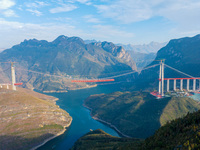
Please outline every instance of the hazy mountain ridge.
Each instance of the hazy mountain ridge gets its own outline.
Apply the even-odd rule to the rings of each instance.
[[[193,37],[188,37],[177,39],[172,40],[164,47],[159,50],[155,59],[156,60],[166,59],[165,60],[165,64],[166,64],[172,67],[190,75],[196,77],[200,76],[200,69],[199,64],[200,64],[199,60],[200,56],[200,35],[197,35]],[[139,76],[140,85],[145,84],[146,84],[146,87],[153,87],[157,86],[156,83],[158,83],[159,69],[159,67],[155,67],[141,72]],[[165,77],[167,78],[180,77],[189,77],[184,75],[183,75],[172,70],[166,67],[165,68]],[[150,66],[160,63],[157,61],[153,61],[152,63],[147,66]]]
[[[156,55],[156,53],[147,53],[149,54],[145,53],[135,52],[131,50],[126,51],[128,52],[136,63],[136,64],[138,71],[141,71],[144,67],[148,65],[155,59]]]
[[[127,44],[128,45],[122,44],[118,44],[116,45],[123,46],[125,50],[130,51],[132,51],[142,53],[147,53],[145,54],[152,53],[158,53],[156,52],[167,44],[167,42],[161,43],[156,42],[152,42],[148,44],[139,45]]]
[[[21,71],[17,73],[17,80],[19,81],[25,82],[26,86],[30,88],[35,88],[41,90],[64,90],[81,88],[86,87],[86,84],[78,83],[80,84],[73,84],[68,80],[72,77],[81,77],[96,78],[102,74],[110,73],[114,73],[122,71],[128,71],[137,70],[135,62],[131,58],[129,54],[121,47],[116,46],[112,43],[107,42],[86,44],[84,42],[81,38],[77,37],[67,37],[63,35],[56,38],[53,42],[48,42],[44,40],[40,40],[34,39],[30,40],[26,40],[18,45],[13,46],[12,48],[4,51],[0,54],[0,61],[14,61],[18,62],[16,65],[16,70],[21,68]],[[46,73],[65,76],[66,78],[47,77],[40,74],[34,74],[25,72],[25,70],[32,70],[44,73]],[[9,66],[5,64],[2,70]],[[5,79],[5,76],[0,78]]]

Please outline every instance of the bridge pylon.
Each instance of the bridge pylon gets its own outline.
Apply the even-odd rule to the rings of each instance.
[[[11,62],[11,70],[12,84],[12,90],[16,90],[16,86],[15,85],[16,81],[15,72],[14,62]]]
[[[158,60],[156,61],[160,61],[160,65],[159,78],[159,87],[158,92],[159,90],[159,95],[164,96],[164,61],[165,61],[163,58],[162,60]]]

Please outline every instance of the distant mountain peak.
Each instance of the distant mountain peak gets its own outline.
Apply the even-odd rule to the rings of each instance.
[[[129,44],[125,45],[121,44],[116,44],[119,46],[123,46],[125,50],[126,50],[142,53],[147,53],[145,54],[152,53],[156,53],[160,48],[164,47],[167,43],[168,42],[161,43],[155,42],[153,41],[148,44],[136,45]]]
[[[80,44],[85,44],[83,40],[81,38],[77,37],[69,37],[62,35],[58,37],[52,42],[54,44],[63,46],[71,42],[76,42]]]
[[[45,44],[48,43],[46,40],[38,40],[34,38],[35,39],[28,39],[30,40],[25,39],[24,41],[19,44],[22,46],[28,46],[32,47]]]

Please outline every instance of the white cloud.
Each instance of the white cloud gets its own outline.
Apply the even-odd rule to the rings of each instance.
[[[14,22],[8,21],[7,21],[4,19],[0,18],[0,35],[5,38],[2,38],[0,41],[1,48],[8,48],[20,43],[21,42],[25,39],[31,39],[35,38],[39,40],[46,40],[51,41],[58,37],[60,35],[75,36],[73,35],[80,36],[80,37],[85,34],[81,31],[83,30],[76,29],[75,27],[68,24],[57,24],[59,23],[53,24],[39,24],[23,23],[12,21]]]
[[[87,15],[82,18],[86,19],[87,22],[94,23],[100,23],[101,21],[93,16],[94,15]]]
[[[107,2],[107,4],[103,5],[95,5],[98,10],[98,12],[102,14],[104,17],[108,18],[112,18],[112,19],[120,22],[121,23],[130,23],[137,22],[150,19],[151,18],[157,16],[161,16],[170,20],[177,21],[177,22],[182,21],[186,23],[187,19],[192,21],[199,20],[200,16],[200,1],[198,0],[189,0],[191,1],[185,0],[150,0],[152,1],[146,0],[116,0],[112,2]],[[191,17],[194,16],[196,17]]]
[[[13,10],[7,9],[9,10],[5,10],[3,13],[5,17],[18,17]]]
[[[119,28],[114,26],[108,25],[94,25],[93,27],[92,25],[91,31],[87,31],[89,32],[85,35],[88,36],[83,38],[88,39],[94,39],[102,41],[108,41],[116,43],[120,43],[124,40],[122,39],[130,39],[130,41],[126,40],[127,43],[131,42],[131,41],[134,36],[134,34],[129,32],[123,31]]]
[[[70,4],[63,4],[59,7],[58,7],[50,9],[50,12],[53,13],[67,12],[71,11],[78,8],[77,7],[77,6]]]
[[[13,10],[9,9],[16,4],[15,3],[13,0],[0,0],[0,13],[1,13],[6,17],[18,17]]]
[[[104,17],[111,18],[115,20],[119,21],[122,23],[127,23],[136,22],[148,19],[152,16],[153,12],[148,3],[150,2],[147,2],[139,0],[125,0],[127,1],[121,0],[117,0],[110,4],[104,5],[95,5],[98,10],[99,13],[103,14]]]
[[[15,3],[13,0],[0,0],[0,10],[3,10],[8,9],[16,4]]]
[[[39,16],[43,15],[41,14],[43,13],[37,10],[29,9],[25,9],[28,11],[32,13],[34,15]]]
[[[50,5],[49,4],[41,1],[37,1],[30,3],[26,3],[26,7],[33,8],[38,8],[46,6]]]
[[[92,4],[90,0],[68,0],[68,2],[73,3],[78,2],[83,4],[90,5]]]

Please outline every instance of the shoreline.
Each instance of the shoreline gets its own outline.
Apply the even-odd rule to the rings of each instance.
[[[49,139],[44,140],[44,142],[30,149],[31,150],[35,150],[44,145],[48,142],[57,137],[63,134],[64,134],[67,129],[65,128],[68,128],[71,124],[73,119],[71,119],[69,123],[68,125],[67,123],[66,127],[65,125],[63,130],[52,137],[48,138]]]
[[[110,123],[96,117],[92,116],[91,111],[92,113],[92,108],[89,107],[85,105],[85,104],[84,102],[83,106],[88,109],[90,110],[90,115],[93,119],[98,121],[107,125],[113,129],[120,135],[124,137],[131,138],[133,138],[121,132],[117,127]]]
[[[71,89],[67,91],[68,90],[62,91],[57,91],[53,90],[49,91],[40,91],[43,93],[67,93],[69,91],[79,90],[93,88],[99,86],[96,84],[93,85],[90,85],[83,87]]]
[[[44,93],[67,93],[69,91],[57,91],[51,90],[53,91],[41,91]]]

